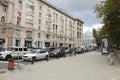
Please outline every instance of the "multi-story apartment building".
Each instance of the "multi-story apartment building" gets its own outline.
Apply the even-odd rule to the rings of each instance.
[[[85,48],[91,48],[96,47],[96,43],[94,38],[92,32],[88,30],[89,31],[86,31],[83,35],[83,44]]]
[[[60,46],[69,47],[79,47],[82,45],[83,31],[83,22],[79,19],[77,19],[69,15],[69,14],[50,3],[45,0],[0,0],[0,47],[6,47],[6,48],[10,46],[18,46],[33,47],[37,48],[53,46],[54,47],[62,47]]]

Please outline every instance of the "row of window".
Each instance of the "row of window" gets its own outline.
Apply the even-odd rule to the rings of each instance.
[[[26,31],[26,36],[28,37],[32,37],[32,32],[30,31]],[[20,36],[21,30],[16,30],[16,35],[19,36]]]
[[[32,32],[31,31],[27,31],[26,34],[27,37],[31,37],[32,36]],[[16,34],[17,36],[20,36],[20,30],[16,30]],[[46,39],[50,39],[50,35],[49,34],[46,34]],[[40,38],[41,37],[41,33],[38,33],[38,38]],[[55,39],[55,36],[53,36],[53,39]],[[60,38],[62,40],[63,38]],[[67,38],[65,38],[67,40]],[[71,42],[71,39],[70,39]],[[59,38],[59,37],[58,37]]]

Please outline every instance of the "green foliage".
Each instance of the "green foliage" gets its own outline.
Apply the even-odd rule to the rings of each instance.
[[[95,8],[95,12],[99,15],[96,15],[100,18],[103,18],[103,21],[104,25],[100,32],[102,34],[106,35],[106,33],[109,37],[110,43],[113,44],[117,44],[115,45],[120,46],[120,0],[106,0],[104,1],[103,1],[98,4],[96,4]]]
[[[93,29],[92,33],[93,31],[93,36],[95,39],[97,46],[100,47],[101,43],[101,38],[99,33],[100,32],[95,29]]]

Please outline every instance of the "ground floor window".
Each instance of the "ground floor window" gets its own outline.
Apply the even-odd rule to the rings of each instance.
[[[0,48],[4,48],[5,44],[5,39],[1,38],[0,39]]]
[[[15,45],[18,46],[20,46],[20,40],[16,40],[16,41]]]
[[[50,46],[50,42],[45,42],[45,47],[49,47]]]
[[[38,41],[38,48],[42,48],[42,41]]]
[[[63,47],[63,43],[59,43],[59,47]]]
[[[25,41],[25,47],[32,48],[32,41]]]
[[[4,43],[2,42],[0,42],[0,48],[3,48],[4,47]]]
[[[71,48],[71,44],[69,44],[69,48]]]

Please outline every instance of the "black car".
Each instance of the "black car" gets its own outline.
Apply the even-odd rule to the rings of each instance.
[[[63,49],[62,48],[58,48],[56,49],[52,50],[54,51],[49,52],[49,56],[51,57],[55,57],[58,58],[64,56],[65,57],[66,56]]]
[[[83,51],[82,48],[77,48],[75,51],[76,54],[82,54]]]
[[[65,49],[64,52],[65,54],[69,54],[71,57],[72,54],[76,54],[75,53],[76,48],[67,48],[69,49]]]

